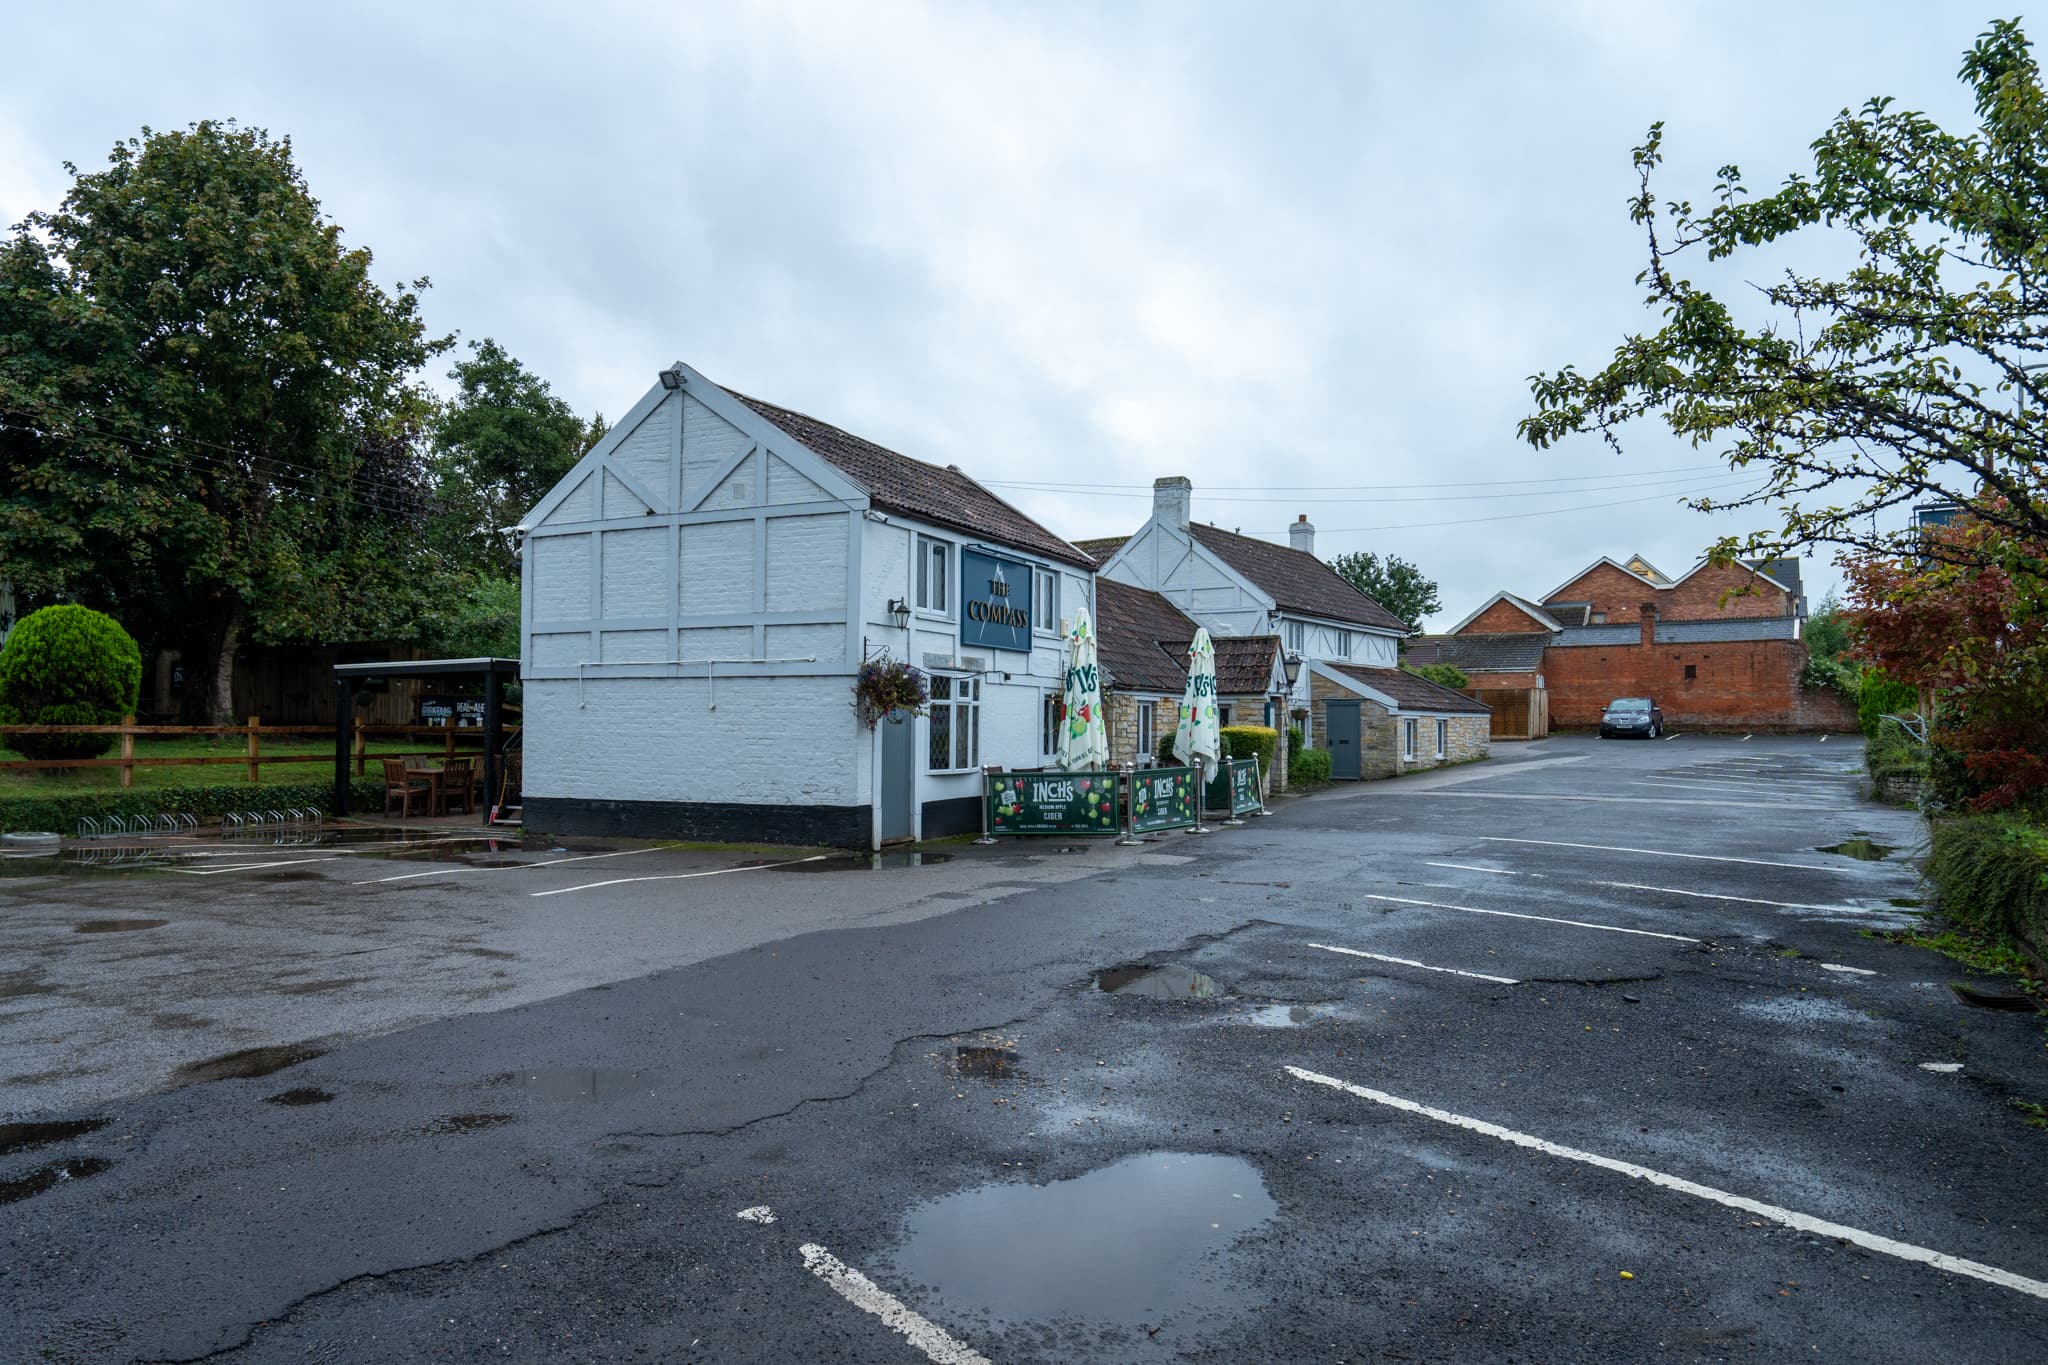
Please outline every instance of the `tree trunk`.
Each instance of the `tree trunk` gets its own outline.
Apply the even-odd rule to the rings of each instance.
[[[206,723],[214,725],[234,724],[235,718],[233,688],[235,659],[239,644],[244,615],[240,607],[235,607],[228,610],[216,628],[211,673],[205,696]]]

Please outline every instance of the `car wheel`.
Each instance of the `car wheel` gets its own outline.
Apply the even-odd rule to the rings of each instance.
[[[1648,738],[1653,739],[1659,738],[1661,734],[1661,726],[1653,724],[1648,733]]]

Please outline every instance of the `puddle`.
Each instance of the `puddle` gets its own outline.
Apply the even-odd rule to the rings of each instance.
[[[335,1097],[334,1093],[311,1087],[303,1087],[290,1090],[265,1098],[266,1103],[295,1107],[301,1107],[331,1102]]]
[[[517,1087],[544,1099],[592,1101],[653,1094],[655,1073],[604,1068],[543,1068],[498,1074],[490,1077],[490,1084]]]
[[[517,1117],[507,1113],[475,1113],[444,1116],[416,1130],[418,1134],[431,1136],[448,1135],[485,1130],[514,1123]]]
[[[499,845],[490,836],[352,826],[344,827],[259,830],[223,838],[215,827],[180,836],[77,840],[44,853],[0,856],[0,878],[147,874],[188,862],[228,865],[240,857],[300,850],[345,850],[366,852],[371,856],[399,856],[439,849],[455,852],[464,846]],[[318,880],[320,873],[302,870],[276,872],[255,879],[266,881]]]
[[[1884,859],[1895,850],[1894,846],[1881,845],[1864,838],[1853,838],[1831,846],[1817,846],[1815,851],[1836,854],[1864,861],[1876,861]]]
[[[105,1159],[87,1156],[44,1166],[22,1177],[0,1182],[0,1204],[12,1203],[38,1195],[60,1184],[92,1177],[110,1168],[112,1163]]]
[[[172,1074],[173,1087],[224,1080],[260,1077],[324,1055],[325,1049],[303,1043],[252,1048],[181,1066]]]
[[[2018,1013],[2037,1013],[2041,1006],[2033,997],[2022,992],[1987,989],[1951,982],[1948,989],[1964,1004],[1979,1008]]]
[[[914,852],[886,852],[825,858],[815,861],[782,862],[774,865],[773,870],[798,873],[810,873],[863,870],[891,870],[935,866],[953,861],[956,855],[948,853]],[[767,866],[766,860],[754,860],[744,866]]]
[[[1106,969],[1095,974],[1095,983],[1098,989],[1113,994],[1168,1000],[1207,999],[1220,993],[1220,988],[1211,977],[1184,966],[1135,964]]]
[[[953,1066],[959,1074],[992,1081],[1006,1081],[1023,1079],[1026,1073],[1022,1069],[1019,1054],[1013,1049],[998,1046],[964,1045],[955,1047]]]
[[[1272,1217],[1277,1209],[1257,1168],[1238,1157],[1166,1152],[1133,1156],[1076,1178],[1047,1184],[998,1183],[940,1198],[910,1211],[903,1243],[891,1256],[898,1281],[925,1285],[948,1306],[1004,1319],[1039,1322],[1067,1317],[1139,1328],[1189,1319],[1235,1306],[1214,1254]]]
[[[0,1155],[8,1155],[89,1134],[107,1126],[109,1119],[96,1119],[61,1121],[35,1121],[0,1124]]]
[[[128,932],[152,929],[166,925],[169,920],[157,918],[139,918],[86,921],[74,925],[73,932],[90,934]]]
[[[1259,1027],[1278,1028],[1299,1027],[1313,1022],[1322,1017],[1323,1012],[1315,1006],[1275,1004],[1252,1010],[1243,1016],[1243,1022]]]

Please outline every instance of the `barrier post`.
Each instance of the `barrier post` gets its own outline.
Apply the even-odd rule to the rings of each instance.
[[[1120,767],[1121,780],[1126,784],[1125,812],[1124,827],[1121,835],[1116,842],[1120,846],[1142,846],[1144,842],[1135,832],[1135,809],[1137,790],[1134,763],[1126,763]]]
[[[260,783],[260,717],[250,716],[246,728],[246,760],[247,780],[252,784]]]
[[[1195,823],[1189,832],[1197,834],[1213,832],[1202,822],[1206,812],[1206,789],[1207,773],[1205,761],[1198,755],[1194,762],[1196,777],[1194,796],[1195,816]]]
[[[978,798],[980,806],[981,836],[972,842],[977,845],[992,845],[998,842],[991,832],[990,823],[990,800],[987,785],[988,768],[984,764],[979,770],[979,793]]]

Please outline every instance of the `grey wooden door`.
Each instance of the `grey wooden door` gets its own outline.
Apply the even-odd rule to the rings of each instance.
[[[1331,775],[1334,780],[1358,780],[1360,776],[1360,709],[1358,701],[1328,701],[1326,705],[1325,737],[1331,758]]]
[[[881,837],[884,842],[915,838],[914,809],[916,773],[915,763],[917,726],[913,718],[901,710],[882,720],[881,769],[878,782],[881,808]]]

